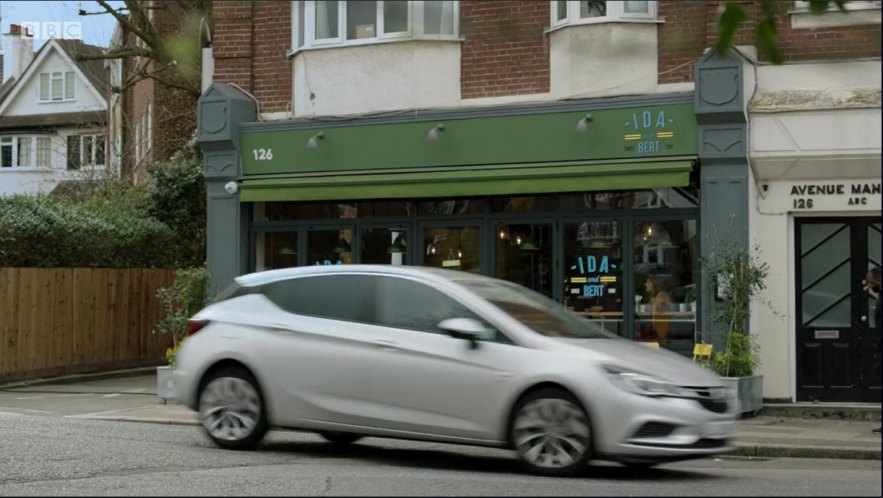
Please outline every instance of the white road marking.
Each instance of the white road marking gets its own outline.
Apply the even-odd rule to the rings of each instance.
[[[88,418],[98,416],[111,414],[144,409],[149,408],[156,407],[156,404],[148,405],[130,408],[121,409],[106,411],[97,412],[75,415],[66,415],[65,418]]]
[[[134,389],[123,391],[125,393],[138,393],[143,392],[147,390],[146,388],[136,388],[138,389]]]
[[[56,412],[40,410],[32,409],[28,409],[13,407],[0,407],[0,410],[17,410],[35,413],[52,414]]]
[[[120,393],[114,393],[110,394],[106,394],[101,397],[105,398],[111,398],[115,397],[120,396]]]
[[[74,393],[70,394],[54,394],[34,396],[29,396],[13,398],[16,400],[36,400],[56,398],[71,397],[86,396],[90,396],[90,393]]]

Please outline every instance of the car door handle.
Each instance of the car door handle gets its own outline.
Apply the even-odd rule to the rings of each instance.
[[[396,343],[386,340],[377,340],[372,343],[377,347],[383,349],[390,350],[394,350],[398,349]]]

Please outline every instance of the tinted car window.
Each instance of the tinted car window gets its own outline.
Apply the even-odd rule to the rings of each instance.
[[[375,277],[364,275],[344,275],[336,274],[296,278],[267,284],[263,291],[264,295],[280,308],[292,313],[349,321],[366,322],[373,322],[374,315]]]
[[[536,292],[518,285],[501,281],[479,280],[466,280],[456,281],[479,295],[537,333],[552,337],[580,338],[591,339],[600,338],[619,339],[620,337],[566,310],[558,303]]]
[[[384,326],[448,334],[437,327],[440,322],[449,318],[470,318],[487,323],[466,307],[442,292],[426,284],[403,278],[387,277],[379,277],[377,283],[378,300],[376,322]],[[508,339],[497,331],[495,341],[510,343]]]

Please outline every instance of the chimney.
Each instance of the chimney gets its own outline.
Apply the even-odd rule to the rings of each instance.
[[[12,24],[10,27],[10,32],[5,35],[8,41],[7,45],[9,49],[8,55],[10,59],[10,71],[15,78],[19,79],[33,59],[33,37],[26,34],[20,25]]]

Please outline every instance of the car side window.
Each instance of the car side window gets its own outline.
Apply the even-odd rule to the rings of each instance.
[[[377,296],[376,323],[385,326],[444,334],[448,333],[438,328],[440,322],[449,318],[471,318],[486,324],[489,329],[494,329],[487,322],[466,307],[444,293],[426,284],[403,278],[391,277],[379,277],[377,283]],[[495,337],[489,340],[497,342],[512,343],[509,339],[495,330]]]
[[[294,278],[268,284],[264,290],[264,295],[280,308],[292,313],[346,321],[370,323],[374,320],[375,279],[368,275],[356,275],[334,274]]]

